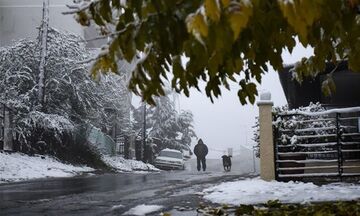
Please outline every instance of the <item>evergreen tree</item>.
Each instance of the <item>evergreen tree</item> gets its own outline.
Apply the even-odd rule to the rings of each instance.
[[[169,95],[155,98],[156,106],[147,106],[146,111],[146,127],[147,143],[151,142],[157,144],[157,150],[159,151],[165,148],[169,148],[181,150],[188,150],[191,143],[192,138],[197,137],[193,128],[193,114],[189,111],[181,111],[180,115],[176,110],[174,103],[170,98]],[[143,105],[134,110],[133,114],[134,118],[134,130],[137,131],[138,138],[141,138],[141,133],[140,133],[143,129],[143,115],[144,107]]]

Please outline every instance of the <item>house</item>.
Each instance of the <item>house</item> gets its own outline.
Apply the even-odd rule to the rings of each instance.
[[[326,64],[326,70],[314,78],[309,77],[305,78],[301,84],[293,79],[293,72],[294,65],[286,66],[283,71],[278,72],[279,78],[290,109],[297,108],[303,106],[308,106],[311,102],[315,103],[320,102],[323,106],[331,108],[350,107],[360,106],[360,73],[353,72],[348,69],[348,63],[345,61],[338,64],[336,68],[334,64],[330,63]],[[321,86],[327,75],[334,70],[333,79],[336,85],[336,90],[331,97],[327,97],[322,93]]]

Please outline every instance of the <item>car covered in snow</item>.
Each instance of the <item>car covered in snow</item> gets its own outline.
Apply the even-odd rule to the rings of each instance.
[[[168,149],[168,148],[160,151],[158,155],[155,159],[154,164],[157,168],[162,169],[167,169],[165,170],[172,169],[185,169],[185,167],[183,155],[181,151],[173,149]]]

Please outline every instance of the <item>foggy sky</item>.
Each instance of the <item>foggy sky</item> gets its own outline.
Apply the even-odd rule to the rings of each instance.
[[[194,90],[190,92],[190,99],[183,95],[180,98],[180,109],[191,110],[194,115],[195,125],[195,130],[199,138],[202,138],[209,148],[209,158],[220,158],[228,148],[233,148],[234,155],[241,154],[240,149],[240,145],[251,149],[254,144],[252,140],[253,134],[253,126],[255,122],[255,117],[258,116],[258,108],[256,104],[252,105],[250,104],[242,106],[238,99],[237,94],[238,88],[236,83],[232,83],[230,93],[227,89],[222,89],[222,97],[214,100],[214,104],[211,103],[209,98],[206,97],[205,91],[201,92]],[[258,85],[259,92],[264,91],[268,91],[271,93],[274,106],[278,106],[285,105],[287,102],[279,81],[278,74],[271,68],[270,72],[263,76],[261,85]],[[312,55],[312,49],[303,47],[298,44],[291,55],[287,52],[283,54],[284,64],[292,64],[298,61],[303,57]],[[192,144],[192,149],[195,143]]]

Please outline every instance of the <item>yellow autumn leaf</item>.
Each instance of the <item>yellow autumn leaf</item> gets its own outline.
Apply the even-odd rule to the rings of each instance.
[[[305,21],[308,26],[312,25],[319,17],[321,13],[321,6],[322,8],[321,2],[323,1],[306,0],[305,2],[304,0],[300,6],[300,11],[302,15],[301,16]]]
[[[198,13],[197,14],[193,14],[188,17],[186,21],[187,22],[187,26],[188,32],[194,34],[192,35],[196,35],[198,33],[200,33],[201,36],[206,37],[208,36],[208,27],[205,21],[205,19],[203,15]]]
[[[284,16],[288,22],[299,35],[299,39],[302,44],[306,46],[307,42],[308,28],[313,25],[314,22],[319,18],[321,14],[321,10],[323,2],[322,0],[308,0],[296,1],[292,2],[288,1],[278,0],[279,5],[282,12]]]
[[[306,22],[304,19],[300,18],[300,11],[296,12],[295,7],[295,5],[289,2],[281,1],[279,0],[278,3],[279,1],[280,8],[284,16],[287,20],[288,22],[299,35],[299,39],[302,44],[305,45],[307,41],[307,29]]]
[[[227,8],[230,4],[230,0],[221,0],[221,2],[224,8]]]
[[[235,11],[229,14],[229,18],[230,26],[234,34],[234,40],[237,40],[238,37],[243,28],[245,28],[252,14],[252,6],[243,4],[240,9],[239,11]]]
[[[204,7],[205,5],[205,10],[207,17],[209,17],[212,21],[217,22],[219,21],[220,17],[220,11],[219,4],[218,0],[205,0]]]

